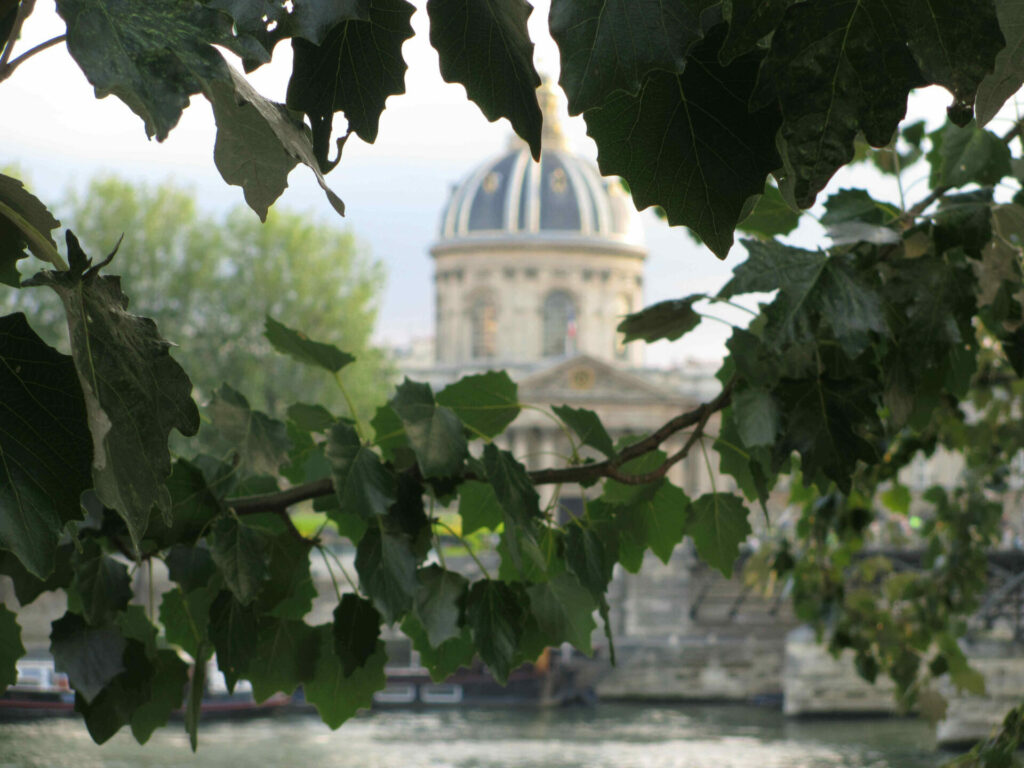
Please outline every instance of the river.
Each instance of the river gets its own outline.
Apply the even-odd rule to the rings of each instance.
[[[779,711],[741,706],[668,706],[601,704],[595,707],[542,711],[457,710],[437,711],[378,711],[358,716],[333,732],[313,717],[291,716],[238,723],[216,723],[202,727],[198,755],[191,755],[180,721],[159,732],[142,748],[124,730],[104,746],[93,745],[81,721],[59,720],[0,725],[0,768],[150,768],[176,768],[182,766],[269,768],[528,768],[936,768],[950,757],[934,751],[931,727],[916,720],[789,721]]]

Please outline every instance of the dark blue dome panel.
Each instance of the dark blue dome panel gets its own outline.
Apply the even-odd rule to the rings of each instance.
[[[570,179],[565,165],[557,155],[550,153],[542,157],[540,185],[540,212],[539,229],[547,230],[581,231],[581,219],[578,195],[573,183]]]
[[[510,183],[511,172],[516,160],[516,155],[508,155],[495,165],[484,175],[476,192],[472,199],[467,226],[468,231],[488,231],[505,229],[505,215],[507,208],[507,194]]]

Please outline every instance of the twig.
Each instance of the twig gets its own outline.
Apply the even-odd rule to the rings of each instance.
[[[67,36],[62,34],[32,48],[12,60],[3,67],[0,67],[0,82],[10,77],[19,66],[31,57],[65,41]],[[11,41],[10,48],[13,49],[13,41]]]

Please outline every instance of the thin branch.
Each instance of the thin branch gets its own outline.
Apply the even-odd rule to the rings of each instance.
[[[25,21],[34,9],[35,0],[23,0],[20,5],[13,25],[7,38],[3,43],[2,53],[0,53],[0,72],[4,71],[10,59],[16,41],[19,39],[22,27]]]
[[[319,480],[290,488],[279,492],[241,497],[226,500],[226,504],[232,508],[239,515],[257,514],[267,512],[274,512],[300,502],[332,494],[334,490],[332,478],[324,478]]]
[[[67,36],[62,34],[34,47],[10,61],[5,67],[0,67],[0,82],[11,76],[17,67],[33,56],[65,41]],[[13,41],[11,46],[13,49]]]

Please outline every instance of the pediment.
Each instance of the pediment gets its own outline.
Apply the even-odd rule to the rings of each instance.
[[[651,403],[676,404],[689,400],[683,394],[659,386],[630,371],[622,370],[587,355],[581,355],[531,374],[518,382],[521,401],[538,403],[569,402]]]

